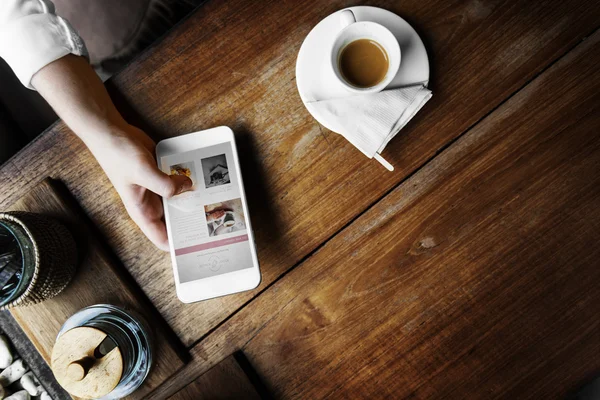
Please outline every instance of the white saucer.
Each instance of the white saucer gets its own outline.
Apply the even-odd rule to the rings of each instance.
[[[328,16],[313,28],[304,41],[299,52],[296,65],[296,80],[299,93],[304,103],[315,101],[352,96],[336,79],[329,63],[330,50],[337,33],[341,28],[339,13],[344,10],[341,10]],[[403,19],[394,13],[380,8],[367,6],[350,7],[358,21],[370,21],[378,23],[389,29],[397,38],[401,48],[401,64],[397,74],[387,88],[394,88],[413,85],[419,83],[428,85],[430,72],[428,57],[424,44],[415,30]],[[325,127],[331,130],[326,117],[310,110],[312,116]]]

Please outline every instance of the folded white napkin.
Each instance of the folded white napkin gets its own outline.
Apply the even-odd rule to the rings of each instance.
[[[308,108],[317,111],[319,115],[327,115],[326,119],[332,124],[333,131],[341,134],[368,157],[380,159],[379,155],[388,143],[412,118],[432,96],[432,92],[422,85],[386,90],[377,93],[334,99],[311,102],[306,103]]]

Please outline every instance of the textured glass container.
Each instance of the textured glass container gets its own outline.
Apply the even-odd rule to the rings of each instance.
[[[70,282],[75,274],[77,261],[77,248],[73,237],[67,228],[57,220],[44,215],[29,212],[13,211],[0,214],[0,251],[6,256],[0,264],[0,309],[22,306],[32,305],[56,296],[63,291]]]
[[[11,221],[3,220],[0,223],[0,307],[5,306],[21,296],[29,286],[35,271],[36,265],[34,246],[29,236],[22,226]]]

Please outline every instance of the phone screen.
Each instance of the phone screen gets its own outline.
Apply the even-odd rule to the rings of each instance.
[[[186,175],[193,181],[192,190],[166,200],[167,204],[171,239],[173,244],[180,283],[188,282],[253,267],[253,264],[247,227],[247,216],[244,211],[241,195],[242,190],[230,141],[186,152],[161,157],[161,170],[171,175]]]

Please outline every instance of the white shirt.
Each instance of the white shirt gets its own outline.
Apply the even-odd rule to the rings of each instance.
[[[82,39],[66,20],[55,14],[54,4],[49,0],[0,0],[0,57],[8,63],[24,86],[33,89],[31,79],[38,71],[48,64],[70,53],[81,56],[88,56],[87,50]]]

